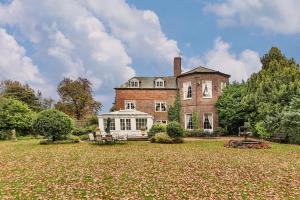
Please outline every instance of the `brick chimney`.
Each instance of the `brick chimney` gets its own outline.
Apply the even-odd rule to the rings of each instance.
[[[181,73],[181,57],[175,57],[174,60],[174,76],[176,77],[180,75]]]

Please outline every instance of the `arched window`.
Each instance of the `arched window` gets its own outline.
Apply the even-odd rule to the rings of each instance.
[[[139,86],[139,80],[135,78],[133,80],[132,78],[129,82],[129,87],[134,88],[138,88]]]
[[[158,88],[164,88],[165,87],[165,83],[163,79],[159,78],[155,80],[155,87]]]

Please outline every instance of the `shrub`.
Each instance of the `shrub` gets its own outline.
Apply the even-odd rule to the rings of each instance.
[[[98,119],[97,115],[92,115],[88,117],[87,117],[85,121],[84,127],[88,127],[94,125],[98,126]]]
[[[174,122],[170,122],[167,126],[167,134],[172,138],[178,138],[183,137],[183,130],[180,124],[180,123],[173,121]]]
[[[97,125],[91,125],[91,126],[83,128],[75,128],[72,132],[73,135],[77,136],[86,135],[95,131],[97,127]]]
[[[15,129],[19,135],[19,133],[29,133],[32,127],[33,118],[34,114],[29,108],[27,105],[17,100],[16,100],[9,98],[2,98],[4,97],[0,98],[0,130],[10,130]]]
[[[88,134],[83,135],[79,136],[80,140],[89,140],[89,138]]]
[[[152,138],[155,134],[162,132],[166,132],[166,125],[161,123],[155,123],[151,128],[148,133],[148,137]]]
[[[153,140],[151,140],[152,142],[161,143],[173,143],[173,142],[171,138],[168,134],[164,133],[157,133],[154,137],[150,138]]]
[[[201,137],[205,135],[203,135],[204,131],[202,128],[197,128],[199,129],[191,130],[184,130],[184,137]]]
[[[3,130],[1,131],[0,132],[0,140],[8,140],[12,139],[12,132],[11,131]]]
[[[255,131],[256,129],[258,136],[259,134],[259,137],[263,139],[267,139],[271,137],[271,133],[269,133],[266,129],[264,125],[264,122],[262,121],[258,121],[260,122],[257,122],[255,126]]]
[[[225,128],[219,127],[214,131],[214,135],[219,136],[227,135],[227,130]]]
[[[53,109],[48,109],[50,110],[45,110],[40,112],[34,122],[33,126],[36,132],[37,132],[47,137],[52,139],[52,141],[61,140],[61,139],[72,131],[74,126],[73,121],[72,119],[65,114],[57,110]]]

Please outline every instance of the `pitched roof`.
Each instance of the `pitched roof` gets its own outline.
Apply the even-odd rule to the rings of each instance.
[[[165,87],[163,88],[156,88],[159,89],[175,89],[177,88],[176,83],[176,77],[172,76],[160,77],[141,77],[135,76],[137,77],[133,77],[123,84],[121,86],[117,87],[117,89],[122,88],[130,88],[129,85],[129,81],[133,79],[137,79],[140,83],[140,87],[139,88],[145,89],[156,89],[154,84],[155,80],[160,79],[164,80],[165,82]],[[134,89],[138,89],[138,88],[134,88]]]
[[[216,73],[226,76],[230,77],[230,75],[214,70],[201,66],[198,67],[191,70],[181,74],[182,75],[178,75],[180,76],[178,77],[183,76],[196,73]]]

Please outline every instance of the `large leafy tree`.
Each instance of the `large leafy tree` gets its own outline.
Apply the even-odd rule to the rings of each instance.
[[[242,103],[243,98],[246,94],[246,86],[245,82],[241,83],[234,82],[228,86],[224,89],[216,104],[217,110],[218,108],[219,118],[219,124],[229,132],[227,133],[236,134],[238,131],[239,126],[243,126],[245,119],[246,109]]]
[[[76,118],[77,120],[81,120],[92,114],[97,114],[100,110],[102,106],[100,102],[94,100],[92,86],[91,82],[87,79],[83,78],[78,78],[77,80],[73,80],[68,78],[63,79],[59,84],[57,89],[60,99],[55,106],[57,109],[67,114],[72,117]]]
[[[27,84],[22,85],[19,81],[5,80],[6,81],[2,81],[0,85],[0,90],[1,96],[6,97],[13,98],[18,100],[28,105],[31,110],[37,111],[41,110],[39,99],[39,94],[41,97],[41,93],[35,93],[35,91]]]
[[[0,97],[0,130],[12,130],[14,129],[18,132],[24,134],[28,133],[31,130],[33,118],[34,113],[30,110],[28,106],[20,101],[10,98],[8,98]]]
[[[272,133],[278,131],[280,120],[280,114],[287,104],[288,105],[294,95],[300,92],[300,71],[299,66],[294,59],[290,59],[284,56],[278,48],[274,47],[261,58],[262,68],[258,73],[254,73],[247,81],[247,86],[246,95],[243,99],[243,101],[247,107],[248,111],[248,115],[247,117],[253,126],[257,123],[263,122],[265,129]]]
[[[293,97],[291,102],[290,105],[283,110],[281,118],[280,130],[285,134],[291,143],[295,143],[300,144],[300,95],[296,95],[298,96]]]

